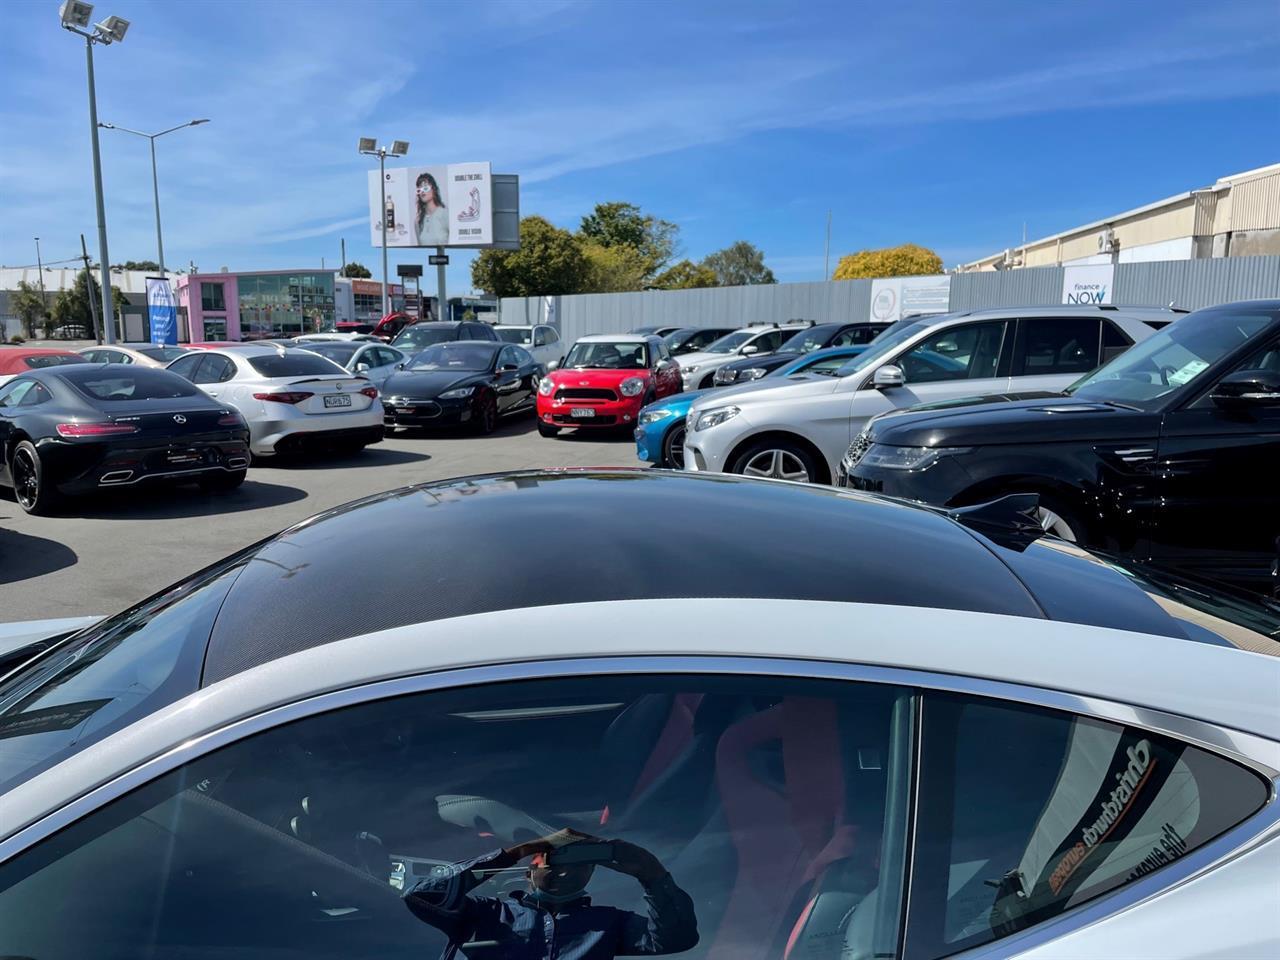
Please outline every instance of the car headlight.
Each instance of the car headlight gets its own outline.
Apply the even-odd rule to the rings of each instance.
[[[550,396],[554,390],[554,384],[550,378],[545,378],[539,381],[537,391],[540,396]]]
[[[763,368],[750,368],[742,371],[740,379],[745,379],[752,380],[759,379],[765,376],[768,371]]]
[[[737,378],[737,372],[726,367],[722,367],[716,371],[713,378],[715,383],[728,383],[732,382]]]
[[[738,415],[741,409],[736,406],[728,406],[712,410],[702,414],[698,418],[694,429],[699,431],[713,427],[723,423]]]
[[[622,381],[619,388],[621,394],[626,397],[634,397],[640,395],[644,390],[646,386],[646,382],[643,378],[637,377],[632,377]]]
[[[696,372],[700,367],[697,365],[691,365],[689,366],[681,365],[680,369],[682,375],[688,375]]]
[[[675,411],[668,408],[660,408],[656,410],[647,410],[640,413],[638,420],[639,425],[646,425],[675,415]]]
[[[924,447],[909,447],[872,444],[862,457],[859,466],[872,466],[886,469],[905,470],[923,470],[943,457],[965,453],[970,448]]]
[[[473,386],[469,386],[452,389],[439,394],[439,398],[445,400],[462,399],[472,395],[476,388]]]

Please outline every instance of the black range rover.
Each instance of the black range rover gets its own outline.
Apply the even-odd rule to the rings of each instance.
[[[1076,383],[1062,395],[1039,395],[993,403],[965,402],[920,407],[875,419],[853,443],[840,466],[840,485],[945,506],[971,505],[1008,493],[1038,493],[1040,525],[1061,538],[1171,565],[1269,593],[1280,588],[1280,299],[1230,304],[1190,313]]]

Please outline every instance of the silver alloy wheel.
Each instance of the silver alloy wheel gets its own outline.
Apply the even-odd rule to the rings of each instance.
[[[1037,518],[1043,531],[1073,543],[1077,542],[1077,538],[1069,523],[1053,510],[1040,505],[1037,509]]]
[[[742,475],[802,482],[810,482],[810,476],[805,464],[792,451],[783,449],[765,449],[754,456],[744,465]]]

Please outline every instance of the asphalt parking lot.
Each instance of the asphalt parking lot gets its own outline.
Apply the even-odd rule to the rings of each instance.
[[[307,517],[350,500],[413,483],[514,469],[563,466],[637,466],[633,442],[624,434],[579,436],[567,432],[552,440],[538,436],[531,415],[505,422],[489,437],[444,432],[396,434],[356,456],[312,456],[270,466],[252,468],[242,488],[228,495],[206,495],[193,485],[157,486],[70,501],[56,517],[34,517],[24,514],[7,489],[0,490],[0,621],[114,613],[228,554]]]

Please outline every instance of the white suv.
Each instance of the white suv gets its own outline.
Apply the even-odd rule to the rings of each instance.
[[[763,356],[774,352],[792,335],[815,324],[811,322],[800,324],[772,324],[747,326],[726,335],[710,344],[701,352],[682,355],[677,358],[685,391],[712,388],[714,372],[725,364],[749,356]]]
[[[1181,314],[1161,308],[1079,307],[998,308],[900,321],[882,333],[864,352],[840,369],[835,376],[792,382],[785,378],[771,389],[719,390],[696,401],[688,414],[684,465],[685,470],[735,473],[807,482],[829,483],[836,475],[840,458],[870,418],[895,409],[956,398],[1019,391],[1059,391]]]

